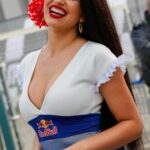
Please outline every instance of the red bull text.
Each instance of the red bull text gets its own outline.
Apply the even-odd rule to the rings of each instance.
[[[56,125],[55,127],[52,121],[53,120],[46,121],[48,120],[41,120],[38,124],[37,122],[38,129],[38,133],[40,137],[45,137],[54,135],[58,134],[58,131]],[[50,128],[51,126],[51,130]]]

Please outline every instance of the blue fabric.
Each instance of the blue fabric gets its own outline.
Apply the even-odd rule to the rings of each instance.
[[[73,116],[66,116],[48,115],[40,115],[33,119],[28,122],[36,132],[40,142],[46,141],[49,140],[63,138],[71,136],[89,132],[96,131],[100,131],[101,114],[98,114],[94,113],[92,114],[81,115]]]
[[[68,147],[81,140],[87,138],[91,136],[100,133],[97,131],[91,131],[93,132],[88,132],[72,136],[64,138],[55,139],[53,140],[49,140],[41,142],[42,150],[63,150]]]

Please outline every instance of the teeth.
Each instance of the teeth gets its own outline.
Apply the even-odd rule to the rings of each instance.
[[[53,12],[58,14],[65,15],[65,12],[62,10],[52,7],[51,10]]]

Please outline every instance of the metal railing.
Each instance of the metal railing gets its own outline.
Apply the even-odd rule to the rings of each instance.
[[[0,92],[0,123],[0,127],[2,132],[1,137],[3,136],[4,140],[4,142],[1,142],[2,150],[4,149],[4,145],[3,143],[5,142],[6,149],[9,150],[16,150],[17,147],[20,150],[24,149],[22,148],[21,139],[18,130],[16,122],[16,118],[18,118],[13,109],[12,106],[9,94],[8,93],[8,89],[6,83],[6,81],[4,77],[3,70],[3,65],[0,65],[0,83],[2,88]],[[6,109],[6,105],[5,107],[6,104],[8,109]],[[15,135],[15,140],[14,142],[14,137]],[[16,141],[16,145],[15,143]],[[14,132],[14,135],[13,134]]]

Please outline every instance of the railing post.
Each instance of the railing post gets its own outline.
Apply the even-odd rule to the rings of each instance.
[[[1,91],[0,93],[0,126],[2,130],[3,135],[5,142],[5,143],[7,150],[15,150],[15,145],[12,134],[11,129],[9,122],[9,121],[6,109],[5,108],[5,107],[2,96]]]

